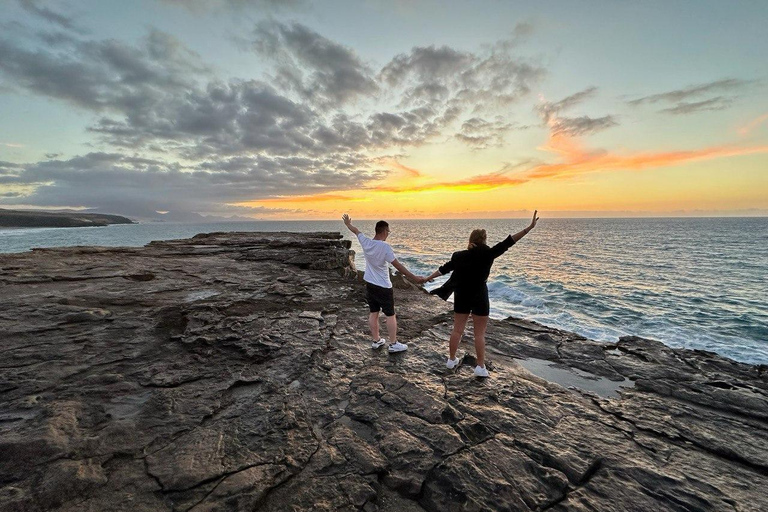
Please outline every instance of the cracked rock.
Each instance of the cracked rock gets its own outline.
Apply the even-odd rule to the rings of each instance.
[[[528,510],[586,511],[603,510],[768,511],[768,371],[706,352],[671,349],[656,341],[630,336],[607,345],[521,319],[490,320],[487,334],[490,380],[473,378],[471,332],[463,338],[463,363],[453,371],[444,369],[452,318],[449,305],[399,277],[394,278],[400,338],[410,344],[407,352],[394,355],[370,349],[364,291],[349,243],[337,233],[207,233],[190,239],[154,242],[142,248],[61,248],[0,255],[0,333],[0,511],[150,511],[309,510],[386,512]],[[564,371],[615,384],[616,392],[604,397],[530,373],[518,361],[538,358]]]

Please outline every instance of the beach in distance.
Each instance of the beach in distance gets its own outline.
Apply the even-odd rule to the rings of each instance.
[[[544,219],[533,233],[497,261],[489,279],[492,318],[512,316],[571,331],[599,341],[615,342],[621,335],[635,335],[659,340],[671,347],[709,350],[742,362],[768,365],[768,289],[764,283],[768,270],[768,218],[652,218]],[[76,245],[143,246],[151,241],[186,238],[202,232],[225,231],[337,231],[352,242],[359,270],[366,264],[358,243],[340,221],[271,221],[201,224],[157,223],[109,226],[101,228],[0,230],[0,252],[18,252],[40,247]],[[427,275],[450,258],[452,252],[466,248],[468,233],[476,227],[486,228],[490,244],[525,226],[526,219],[392,220],[390,240],[398,258],[417,274]],[[372,233],[374,221],[356,221],[361,230]],[[426,285],[429,290],[443,283],[444,277]]]

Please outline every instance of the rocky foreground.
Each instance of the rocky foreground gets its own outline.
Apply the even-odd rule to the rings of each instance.
[[[391,355],[369,349],[363,289],[351,262],[350,244],[337,234],[233,233],[202,235],[186,240],[153,243],[143,248],[70,248],[0,256],[0,511],[249,510],[479,511],[483,510],[768,511],[768,371],[705,352],[669,349],[657,342],[629,337],[609,346],[522,320],[491,321],[488,334],[490,380],[473,379],[471,342],[462,344],[466,355],[457,370],[444,369],[451,318],[448,304],[398,280],[396,295],[402,340],[410,344],[408,352]],[[525,358],[544,359],[629,386],[613,398],[564,387],[530,374],[518,362]]]

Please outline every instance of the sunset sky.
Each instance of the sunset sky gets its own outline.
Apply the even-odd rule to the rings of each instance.
[[[89,1],[0,0],[0,208],[85,208],[148,219],[166,211],[273,219],[336,219],[346,211],[356,218],[492,218],[525,216],[536,207],[546,216],[768,215],[768,1],[471,1],[391,0],[312,1],[222,0]]]

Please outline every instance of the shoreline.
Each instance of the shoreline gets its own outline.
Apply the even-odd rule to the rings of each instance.
[[[645,300],[654,301],[654,296],[644,297],[641,292],[627,303],[623,302],[625,293],[635,294],[627,288],[624,293],[611,291],[622,284],[618,282],[609,283],[605,289],[593,288],[585,299],[568,297],[573,288],[559,276],[538,275],[538,281],[497,276],[491,279],[492,318],[501,319],[510,316],[531,319],[551,327],[572,331],[604,343],[615,343],[620,336],[638,336],[661,340],[670,347],[712,350],[732,359],[753,364],[768,364],[768,347],[762,334],[765,315],[754,310],[760,291],[751,285],[734,301],[708,301],[702,308],[706,314],[705,323],[700,325],[695,312],[701,303],[700,299],[708,283],[699,281],[691,299],[682,296],[679,308],[669,299],[645,322]],[[96,245],[141,247],[152,240],[184,238],[206,229],[225,230],[238,229],[236,224],[228,223],[208,227],[197,223],[158,223],[101,231],[86,230],[52,231],[41,228],[0,236],[0,250],[27,250],[32,247],[65,243],[82,246]],[[416,265],[415,271],[432,270],[431,266],[425,267],[418,265],[431,260],[424,259],[416,252],[409,263],[407,253],[401,254],[408,265]],[[518,276],[518,271],[513,268],[501,270],[507,276]],[[744,320],[735,321],[746,308],[753,308]],[[303,230],[322,225],[322,229],[337,226],[308,223]],[[745,278],[754,283],[756,278],[752,270]],[[598,275],[593,264],[588,279]],[[279,226],[275,229],[290,229],[289,225]],[[547,286],[543,291],[536,286]],[[44,244],[46,238],[52,243]],[[717,317],[721,322],[713,323]],[[567,293],[558,292],[564,288]]]

